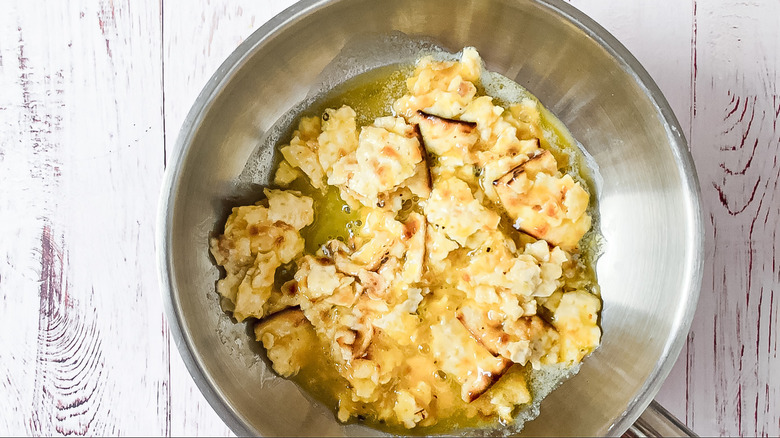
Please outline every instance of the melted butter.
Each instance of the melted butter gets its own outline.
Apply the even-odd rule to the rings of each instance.
[[[409,382],[423,381],[429,384],[436,395],[435,414],[412,429],[378,420],[375,412],[383,407],[381,399],[374,411],[370,405],[361,405],[359,418],[350,420],[393,434],[418,436],[449,433],[458,430],[499,426],[494,418],[480,414],[476,403],[465,403],[460,396],[460,386],[454,377],[436,366],[434,370],[418,366],[408,366],[399,380],[399,387],[408,386]],[[544,136],[540,145],[553,153],[563,172],[570,174],[592,195],[588,212],[593,219],[593,226],[581,243],[582,251],[574,257],[579,265],[578,275],[567,281],[564,291],[586,283],[592,292],[598,293],[594,267],[598,252],[598,226],[594,179],[576,142],[557,118],[539,103]],[[406,78],[413,73],[414,65],[394,66],[377,69],[359,76],[336,88],[309,107],[302,116],[321,115],[326,108],[338,108],[345,104],[351,106],[357,114],[357,127],[368,125],[376,118],[392,114],[392,103],[406,92]],[[350,210],[340,197],[337,188],[330,186],[325,194],[313,188],[306,178],[298,178],[288,187],[314,199],[315,222],[302,230],[306,253],[312,254],[323,244],[334,238],[345,241],[361,226],[359,212]],[[430,362],[431,327],[446,319],[454,321],[456,312],[464,297],[433,285],[433,290],[420,304],[418,314],[420,323],[413,337],[416,342],[403,347],[386,337],[376,346],[399,349],[408,365],[420,357]],[[315,399],[334,411],[338,411],[340,397],[349,397],[346,380],[339,375],[339,365],[331,360],[324,343],[310,347],[310,360],[293,379]],[[519,430],[524,420],[533,418],[539,401],[577,368],[551,368],[535,371],[528,365],[523,371],[534,401],[515,412],[521,420],[515,425]],[[521,87],[507,80],[501,87],[513,87],[514,99],[496,96],[495,103],[505,108],[523,98],[537,99]],[[502,233],[513,238],[519,247],[536,240],[513,229],[509,218],[504,215],[500,225]],[[465,250],[456,250],[451,256],[455,268],[466,263],[469,257]],[[399,214],[400,220],[412,210],[421,210],[416,203],[409,203]],[[277,287],[285,280],[277,275]],[[494,204],[493,211],[504,211]],[[485,88],[479,87],[480,94],[485,94]]]
[[[356,122],[358,127],[370,124],[377,118],[392,113],[392,103],[404,94],[406,90],[405,78],[413,72],[413,65],[402,66],[392,65],[367,72],[337,87],[310,106],[302,116],[320,116],[328,108],[339,108],[344,105],[352,107],[356,113]],[[338,188],[329,185],[327,192],[323,193],[313,188],[306,178],[299,177],[288,187],[314,199],[315,220],[311,225],[303,229],[301,234],[305,241],[305,252],[312,254],[326,242],[335,238],[346,241],[359,226],[360,214],[350,210],[339,194]],[[277,152],[277,158],[281,160],[281,154]]]
[[[357,211],[352,211],[340,197],[338,188],[330,185],[325,193],[312,187],[307,178],[299,177],[290,184],[289,189],[296,190],[313,199],[314,205],[314,222],[300,231],[305,241],[305,252],[312,255],[324,244],[329,240],[336,239],[343,241],[347,241],[359,226],[360,215]]]
[[[400,346],[385,336],[377,341],[378,348],[397,349],[406,359],[406,366],[402,367],[403,373],[398,386],[421,381],[428,383],[438,398],[434,405],[438,416],[431,416],[413,429],[408,429],[398,424],[391,424],[377,420],[376,412],[384,407],[384,402],[391,398],[380,399],[375,406],[368,404],[360,405],[361,414],[355,419],[351,419],[348,423],[360,423],[390,433],[403,436],[423,436],[448,433],[458,429],[484,427],[492,424],[494,419],[480,415],[475,406],[464,402],[460,397],[460,387],[455,379],[438,368],[432,369],[424,367],[431,363],[424,349],[414,345]],[[307,355],[310,359],[302,367],[297,375],[289,378],[305,389],[312,398],[335,412],[339,409],[339,398],[349,398],[348,383],[339,373],[339,365],[332,361],[327,353],[327,347],[322,342],[309,346]],[[423,320],[422,328],[434,324],[445,314],[449,318],[454,319],[455,306],[450,305],[443,308],[441,304],[448,301],[432,295],[426,298],[430,302],[421,313]]]
[[[454,430],[491,426],[496,420],[479,414],[476,404],[469,404],[460,398],[460,385],[453,376],[443,371],[439,362],[431,357],[433,338],[430,328],[444,320],[455,321],[455,312],[464,297],[450,290],[439,289],[426,296],[419,308],[418,315],[420,323],[411,338],[415,341],[405,346],[399,345],[387,336],[380,337],[378,348],[399,351],[405,362],[398,377],[397,387],[407,389],[422,381],[431,386],[432,392],[438,396],[431,405],[432,415],[412,429],[408,429],[399,424],[391,424],[376,420],[376,413],[389,398],[379,400],[375,409],[370,405],[362,405],[362,420],[352,420],[374,428],[397,435],[408,436],[424,436],[450,433]],[[341,391],[344,386],[339,388],[333,387],[330,391]]]
[[[371,124],[376,118],[393,114],[392,103],[406,93],[406,78],[414,72],[414,65],[391,65],[369,71],[347,81],[326,94],[307,110],[305,115],[319,116],[328,108],[339,108],[344,105],[351,106],[356,113],[356,122],[358,127]]]
[[[290,377],[290,379],[306,390],[314,399],[333,411],[337,410],[338,406],[339,395],[346,394],[347,381],[339,374],[337,364],[331,360],[324,343],[320,342],[315,345],[308,346],[309,350],[307,356],[309,359],[295,376]]]

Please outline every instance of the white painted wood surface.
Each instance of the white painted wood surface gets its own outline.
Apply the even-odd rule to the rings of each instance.
[[[0,2],[0,225],[4,231],[0,246],[0,435],[232,435],[194,387],[170,338],[162,311],[156,275],[153,238],[156,204],[164,166],[182,120],[198,92],[225,57],[256,28],[293,2],[289,0],[169,0],[35,1]],[[780,163],[780,92],[780,3],[775,0],[734,2],[726,0],[648,0],[625,2],[570,0],[620,39],[646,67],[669,99],[690,141],[702,188],[707,226],[706,269],[700,302],[685,349],[657,399],[697,432],[703,435],[780,435],[780,360],[777,355],[780,302]]]

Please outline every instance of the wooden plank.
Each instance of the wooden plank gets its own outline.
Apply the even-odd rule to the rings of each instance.
[[[0,282],[4,294],[0,332],[2,380],[0,387],[0,435],[158,435],[166,433],[167,379],[167,354],[161,333],[161,305],[156,285],[153,233],[155,205],[162,168],[162,138],[159,4],[153,1],[118,1],[100,2],[49,2],[37,1],[5,3],[0,18],[0,170],[4,190],[0,191],[0,223],[11,240],[0,243]]]
[[[584,12],[604,27],[629,49],[651,75],[670,103],[687,138],[691,138],[692,79],[693,3],[674,0],[630,2],[606,2],[595,0],[570,0],[571,4]],[[687,384],[687,344],[656,398],[671,413],[690,425],[690,414],[687,402],[690,397]]]
[[[47,186],[39,170],[34,179],[32,162],[54,164],[43,156],[32,157],[23,146],[32,142],[32,138],[37,137],[37,143],[47,144],[51,142],[50,129],[46,126],[33,102],[39,102],[44,96],[40,89],[33,89],[28,69],[30,52],[23,43],[17,11],[12,9],[0,15],[0,108],[0,183],[4,188],[0,193],[0,224],[11,244],[5,239],[0,240],[0,289],[4,298],[0,302],[0,343],[6,353],[0,355],[0,368],[4,371],[0,376],[0,410],[8,414],[0,416],[0,434],[7,435],[28,433],[34,399],[31,389],[35,383],[36,346],[37,340],[39,300],[39,285],[41,274],[41,243],[43,221],[40,217],[46,205],[41,198]],[[13,318],[9,315],[24,315],[24,318]]]
[[[167,154],[171,154],[180,126],[196,97],[211,76],[228,55],[247,37],[261,25],[294,2],[290,0],[238,1],[221,0],[215,1],[163,0],[164,93],[165,139]],[[171,402],[172,434],[176,436],[185,435],[227,436],[232,434],[207,403],[193,382],[177,353],[175,345],[171,342],[172,355],[171,364]]]
[[[778,227],[780,223],[780,164],[780,130],[777,123],[780,110],[778,54],[780,47],[780,2],[732,2],[722,0],[695,3],[694,99],[691,144],[702,188],[707,229],[706,264],[702,295],[689,345],[688,362],[689,409],[693,426],[702,435],[780,436],[780,360],[777,354],[778,312],[780,308],[780,283]]]

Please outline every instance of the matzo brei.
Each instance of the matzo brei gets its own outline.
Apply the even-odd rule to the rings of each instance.
[[[221,235],[211,239],[211,253],[227,275],[216,284],[224,308],[239,321],[256,318],[255,333],[277,373],[299,382],[331,405],[339,422],[360,421],[395,432],[413,428],[432,433],[495,422],[512,424],[516,414],[541,398],[532,385],[535,371],[547,367],[574,367],[601,342],[598,321],[600,302],[589,256],[583,254],[579,243],[591,227],[589,188],[570,165],[558,166],[564,149],[546,131],[540,105],[528,96],[511,103],[483,94],[482,62],[474,48],[465,48],[459,61],[440,61],[428,56],[418,61],[401,94],[384,103],[394,114],[378,113],[369,118],[354,109],[364,105],[348,99],[321,112],[321,117],[302,117],[288,144],[282,145],[273,183],[280,189],[265,189],[265,199],[254,205],[235,207]]]

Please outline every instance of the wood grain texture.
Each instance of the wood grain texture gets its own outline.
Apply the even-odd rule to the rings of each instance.
[[[115,0],[20,1],[3,3],[0,26],[0,222],[6,234],[0,241],[0,333],[0,435],[180,435],[232,436],[195,387],[170,338],[157,286],[153,239],[157,198],[164,165],[173,150],[180,125],[195,98],[217,67],[254,30],[293,2],[289,0]],[[664,92],[686,133],[699,174],[706,221],[706,270],[699,304],[686,345],[657,399],[701,435],[780,435],[780,360],[777,353],[780,305],[780,163],[780,92],[780,3],[773,1],[667,0],[624,2],[569,0],[615,35],[639,59]]]
[[[780,196],[778,155],[780,148],[778,81],[780,77],[778,50],[780,46],[780,5],[776,2],[701,2],[696,3],[693,120],[691,143],[703,194],[708,243],[702,297],[695,319],[687,355],[690,422],[704,435],[777,436],[780,432],[780,360],[777,355],[778,312],[780,304],[779,254]]]
[[[167,409],[167,364],[160,330],[162,319],[153,255],[153,215],[162,170],[162,150],[159,4],[155,2],[31,2],[4,3],[0,29],[0,67],[2,126],[0,132],[0,172],[4,189],[0,195],[0,221],[6,234],[0,247],[0,283],[3,293],[0,339],[4,352],[0,360],[2,370],[0,435],[157,435],[165,433],[158,408]]]

